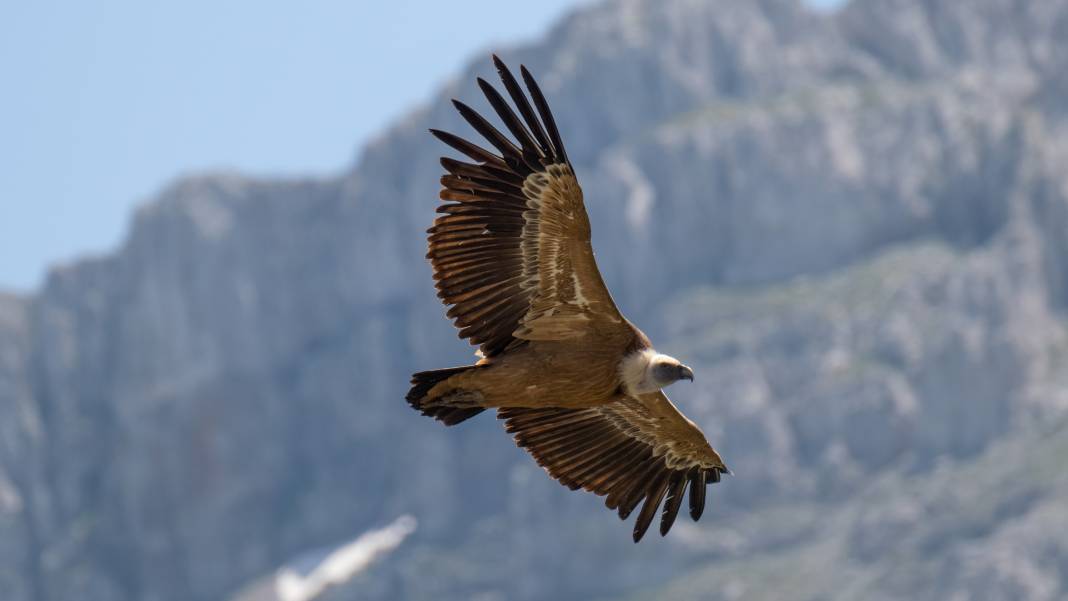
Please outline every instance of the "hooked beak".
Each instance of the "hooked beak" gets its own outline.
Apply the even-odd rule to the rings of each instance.
[[[694,374],[691,368],[684,365],[680,365],[680,379],[686,379],[692,382],[694,381]]]

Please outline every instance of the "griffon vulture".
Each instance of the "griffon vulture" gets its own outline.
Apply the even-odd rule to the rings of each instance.
[[[607,290],[595,262],[583,196],[543,93],[525,66],[520,69],[530,100],[501,59],[492,57],[515,111],[494,87],[479,77],[478,84],[513,139],[509,138],[466,104],[452,101],[463,118],[497,150],[493,152],[447,132],[431,129],[433,135],[474,162],[443,158],[439,214],[429,231],[429,258],[437,289],[461,337],[479,346],[480,360],[474,365],[415,373],[406,398],[413,408],[450,426],[493,408],[509,432],[554,479],[574,490],[580,488],[606,497],[606,505],[624,519],[644,500],[632,532],[635,543],[642,538],[662,503],[660,534],[670,530],[689,485],[689,513],[696,521],[704,510],[706,485],[730,472],[699,429],[670,402],[661,389],[680,379],[694,380],[692,370],[672,357],[656,352],[649,339],[620,313]]]

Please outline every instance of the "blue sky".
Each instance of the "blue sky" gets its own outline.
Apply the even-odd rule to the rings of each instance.
[[[39,285],[47,266],[114,249],[122,237],[132,208],[182,173],[231,168],[253,174],[323,174],[340,171],[351,162],[360,143],[428,96],[471,56],[494,45],[533,39],[568,9],[590,0],[539,0],[518,5],[495,0],[314,1],[297,4],[262,0],[146,2],[115,0],[73,2],[0,0],[0,165],[0,289],[27,291]],[[390,81],[390,89],[367,93],[370,82]],[[836,0],[815,0],[816,4],[834,4]]]

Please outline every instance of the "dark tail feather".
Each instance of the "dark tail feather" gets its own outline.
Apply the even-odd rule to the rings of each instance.
[[[406,397],[409,404],[424,415],[432,417],[450,426],[460,423],[484,411],[483,407],[457,406],[450,406],[447,401],[439,397],[433,398],[426,398],[427,393],[438,383],[454,375],[478,367],[476,366],[464,366],[421,372],[413,375],[411,381],[412,386]]]

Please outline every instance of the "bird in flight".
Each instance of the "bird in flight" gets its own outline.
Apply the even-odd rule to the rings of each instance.
[[[624,519],[644,500],[633,529],[634,542],[641,540],[661,505],[660,535],[669,532],[689,487],[689,513],[697,521],[704,510],[706,486],[730,472],[700,430],[671,403],[661,389],[681,379],[693,380],[693,371],[675,358],[657,352],[646,335],[619,313],[596,266],[583,196],[546,99],[526,67],[519,69],[530,99],[504,63],[496,55],[492,58],[515,111],[493,86],[479,77],[478,84],[512,139],[464,103],[452,101],[461,115],[497,152],[493,152],[446,131],[430,130],[437,138],[474,162],[464,162],[443,156],[439,214],[429,231],[429,258],[438,294],[462,337],[479,346],[477,364],[415,373],[406,399],[413,408],[450,426],[493,408],[515,439],[552,477],[573,490],[580,488],[606,497],[606,505]]]

